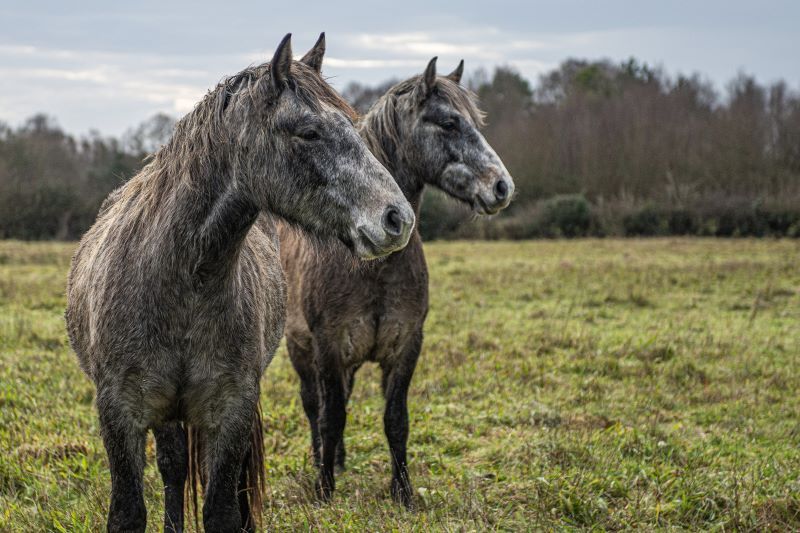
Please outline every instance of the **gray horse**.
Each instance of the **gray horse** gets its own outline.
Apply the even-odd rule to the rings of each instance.
[[[261,456],[263,450],[249,450],[256,421],[260,378],[273,356],[284,329],[286,290],[274,226],[268,218],[254,226],[260,213],[272,214],[313,233],[334,237],[361,257],[380,257],[407,245],[415,214],[387,171],[368,150],[352,123],[354,112],[323,80],[315,69],[291,60],[290,34],[279,45],[271,62],[247,69],[219,83],[177,126],[172,138],[142,171],[110,196],[74,255],[68,280],[66,320],[71,343],[83,369],[94,382],[101,432],[110,463],[112,487],[108,531],[144,531],[146,520],[142,481],[146,431],[154,430],[158,452],[158,465],[166,484],[165,530],[183,529],[183,490],[188,460],[184,423],[196,428],[203,438],[207,479],[202,517],[206,532],[235,531],[254,526],[246,495],[259,487],[240,487],[247,454]]]
[[[366,361],[375,361],[382,367],[385,401],[384,427],[391,453],[393,469],[391,491],[393,498],[409,507],[413,501],[406,460],[408,429],[407,392],[422,345],[423,327],[428,307],[428,285],[427,270],[419,232],[415,231],[407,248],[383,260],[353,269],[346,248],[333,245],[322,256],[304,235],[279,226],[282,260],[289,287],[286,335],[290,358],[301,379],[301,399],[311,426],[313,455],[320,471],[317,483],[318,496],[327,500],[334,489],[334,465],[344,467],[344,432],[346,408],[356,370]],[[495,214],[510,203],[515,185],[501,161],[477,129],[483,121],[472,93],[459,85],[464,61],[448,77],[437,77],[433,58],[424,73],[395,85],[372,107],[360,124],[360,132],[374,154],[388,168],[417,214],[425,184],[431,184],[471,206],[479,214]],[[312,58],[302,59],[317,70],[319,66]]]

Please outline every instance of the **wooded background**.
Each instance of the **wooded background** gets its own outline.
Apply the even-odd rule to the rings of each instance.
[[[699,75],[671,77],[633,59],[620,64],[603,61],[567,60],[533,85],[510,68],[500,68],[490,75],[479,70],[466,82],[478,95],[489,120],[484,132],[514,177],[517,190],[514,202],[504,213],[491,219],[476,219],[464,207],[434,191],[427,191],[419,224],[425,238],[519,238],[624,235],[800,236],[800,95],[782,81],[765,85],[744,74],[736,75],[721,92]],[[77,138],[62,131],[51,117],[36,115],[15,129],[0,123],[0,238],[39,239],[77,239],[92,223],[102,201],[109,192],[137,172],[146,157],[169,137],[175,119],[158,114],[116,140],[96,133]],[[372,88],[353,83],[342,92],[362,112],[396,80]]]

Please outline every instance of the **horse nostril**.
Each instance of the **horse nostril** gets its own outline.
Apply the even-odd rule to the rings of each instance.
[[[497,201],[502,201],[506,199],[508,194],[508,185],[506,181],[501,179],[496,182],[494,189],[495,194]]]
[[[386,232],[393,236],[398,236],[402,234],[403,224],[402,218],[399,209],[393,206],[389,206],[385,211],[383,219],[383,226]]]

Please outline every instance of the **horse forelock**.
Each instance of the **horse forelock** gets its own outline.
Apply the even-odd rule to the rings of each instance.
[[[399,117],[401,108],[414,104],[415,89],[421,84],[421,75],[416,75],[395,85],[379,98],[362,119],[360,125],[361,133],[371,150],[383,164],[387,164],[391,158],[393,151],[400,142]],[[485,122],[485,113],[479,109],[477,94],[445,77],[436,78],[435,93],[460,114],[469,118],[476,127],[482,127]]]
[[[295,61],[292,65],[291,72],[296,94],[307,105],[318,111],[324,106],[328,106],[346,115],[353,122],[357,122],[358,114],[354,108],[342,98],[316,70],[300,62]]]
[[[479,109],[477,95],[465,87],[443,76],[438,76],[433,92],[461,114],[469,117],[476,126],[480,127],[484,126],[485,114]],[[379,101],[384,99],[388,102],[395,103],[405,99],[410,99],[421,82],[421,75],[416,75],[393,86]],[[385,108],[384,113],[389,112]]]
[[[301,62],[293,61],[291,66],[288,87],[302,102],[316,112],[320,112],[327,106],[343,113],[354,122],[357,118],[357,113],[327,82],[317,71]],[[270,63],[266,63],[250,67],[224,80],[218,85],[217,90],[222,91],[229,96],[233,96],[245,89],[251,89],[254,85],[268,81],[270,73]]]

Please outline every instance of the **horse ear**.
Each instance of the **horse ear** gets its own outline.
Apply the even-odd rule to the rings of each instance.
[[[300,61],[313,69],[317,72],[321,72],[322,63],[326,48],[325,33],[322,32],[314,46],[302,57]]]
[[[464,64],[463,58],[459,63],[455,70],[448,75],[447,74],[447,78],[453,81],[458,84],[461,80],[463,74]]]
[[[290,77],[290,67],[292,59],[291,40],[291,33],[288,33],[281,41],[278,46],[270,63],[270,79],[272,87],[278,95],[283,90]]]
[[[431,59],[426,68],[422,76],[422,83],[424,87],[424,91],[425,95],[429,95],[432,91],[435,85],[436,77],[436,64],[438,57],[435,56]]]

